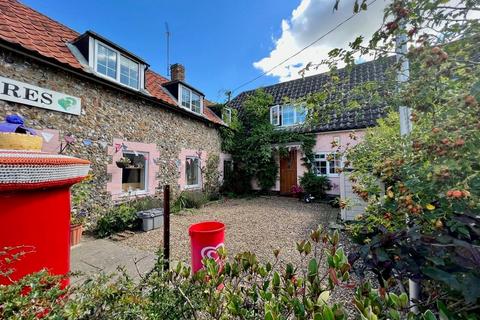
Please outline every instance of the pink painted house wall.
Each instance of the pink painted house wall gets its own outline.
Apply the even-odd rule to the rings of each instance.
[[[362,140],[366,130],[350,130],[348,131],[331,132],[321,133],[317,134],[316,139],[316,144],[314,147],[313,151],[317,153],[328,152],[334,152],[338,150],[338,147],[332,146],[332,142],[337,138],[339,139],[340,151],[344,151],[347,147],[356,145]],[[332,189],[326,193],[340,195],[340,183],[339,174],[332,176],[328,176],[332,184]],[[298,153],[297,164],[297,171],[298,183],[300,178],[308,169],[303,165],[303,161],[301,159],[304,155],[301,149]],[[356,140],[351,137],[352,133],[356,138]]]
[[[353,146],[359,143],[363,139],[365,132],[364,128],[360,130],[354,130],[320,133],[316,134],[316,143],[313,149],[314,153],[320,153],[324,152],[329,153],[337,151],[337,147],[331,145],[335,138],[339,138],[340,151],[344,151],[349,146]],[[292,144],[290,148],[297,148],[297,184],[300,184],[300,179],[307,170],[306,166],[304,166],[302,159],[305,156],[299,144]],[[338,174],[333,176],[329,176],[329,178],[332,183],[332,189],[327,193],[339,195],[340,193],[340,179]],[[275,185],[271,190],[274,191],[280,191],[280,170]],[[252,181],[252,187],[255,191],[260,189],[256,180]],[[352,133],[357,138],[355,139],[351,138]],[[277,165],[279,168],[279,160],[277,157]]]

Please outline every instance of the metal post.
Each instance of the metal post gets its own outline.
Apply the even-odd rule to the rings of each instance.
[[[406,56],[408,50],[407,45],[407,36],[405,30],[405,23],[403,20],[400,24],[400,34],[396,38],[396,54],[397,62],[401,64],[397,76],[397,81],[399,85],[409,80],[409,62]],[[399,106],[400,128],[400,132],[402,136],[408,135],[412,131],[411,110],[408,106]],[[415,301],[418,301],[420,293],[420,284],[412,279],[409,279],[409,302],[411,307],[411,311],[418,315],[419,311]],[[408,216],[407,221],[408,223]]]
[[[164,232],[163,251],[165,263],[164,264],[164,269],[167,270],[169,269],[170,247],[170,186],[165,184],[163,192],[164,198],[163,204],[164,206],[163,218],[164,220]]]
[[[396,56],[397,62],[401,63],[400,69],[397,74],[397,81],[400,85],[405,82],[409,81],[409,62],[406,56],[407,52],[407,36],[405,33],[405,24],[402,22],[400,31],[403,32],[396,37]],[[406,135],[411,132],[412,128],[411,117],[411,110],[406,106],[399,106],[400,124],[400,131],[402,136]]]

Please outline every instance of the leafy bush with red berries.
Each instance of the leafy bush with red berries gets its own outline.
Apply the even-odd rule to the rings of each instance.
[[[392,83],[398,90],[385,93],[385,97],[394,110],[401,106],[410,106],[413,132],[400,137],[398,115],[394,114],[379,123],[378,127],[368,130],[364,141],[346,153],[354,169],[351,178],[355,185],[354,189],[368,204],[365,213],[351,227],[354,237],[363,247],[349,257],[353,266],[362,261],[357,270],[361,274],[366,270],[375,272],[380,285],[380,300],[371,299],[384,306],[387,300],[388,292],[399,287],[405,289],[407,278],[421,283],[422,290],[418,301],[413,301],[422,310],[428,308],[446,319],[476,319],[475,315],[480,313],[480,205],[480,58],[478,51],[480,40],[480,23],[472,17],[478,13],[479,1],[459,1],[452,5],[449,1],[395,1],[387,7],[385,24],[366,45],[361,38],[351,43],[351,50],[333,52],[332,58],[341,59],[348,63],[356,53],[374,53],[381,56],[394,51],[396,37],[404,35],[409,42],[408,53],[399,60],[408,59],[410,63],[410,79],[405,83]],[[380,306],[374,314],[385,317],[385,309]],[[371,291],[367,290],[363,296],[367,298]],[[383,183],[385,189],[379,188],[379,181]],[[399,72],[400,62],[394,69]]]

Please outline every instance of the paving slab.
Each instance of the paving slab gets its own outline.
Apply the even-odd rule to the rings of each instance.
[[[152,269],[157,258],[154,253],[123,245],[117,242],[105,239],[97,239],[86,237],[79,245],[72,247],[70,260],[72,272],[80,271],[87,274],[110,273],[117,272],[119,266],[124,267],[128,275],[135,279],[140,279],[140,274],[143,275]]]

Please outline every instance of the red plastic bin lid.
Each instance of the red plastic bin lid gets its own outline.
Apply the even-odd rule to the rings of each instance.
[[[189,234],[191,235],[194,233],[213,233],[222,231],[225,229],[225,225],[221,222],[215,221],[205,221],[203,222],[197,223],[190,225],[189,230]]]
[[[90,161],[64,155],[28,151],[14,150],[0,150],[0,191],[23,190],[70,185],[74,184],[81,181],[87,176],[90,169]]]

